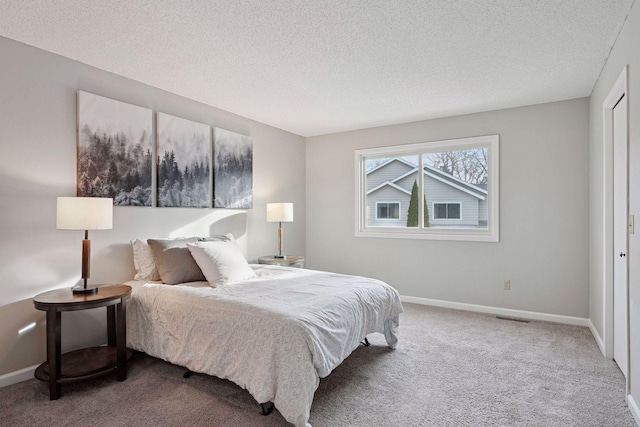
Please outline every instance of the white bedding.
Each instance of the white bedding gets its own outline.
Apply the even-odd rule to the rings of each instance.
[[[391,349],[397,345],[397,331],[402,307],[398,292],[387,284],[374,279],[308,270],[274,266],[252,265],[258,278],[211,289],[205,281],[175,285],[138,281],[126,282],[134,288],[127,309],[127,343],[129,347],[192,370],[230,380],[247,390],[260,403],[272,401],[285,419],[295,425],[310,427],[308,421],[313,397],[321,377],[325,377],[349,355],[368,333],[383,332]]]

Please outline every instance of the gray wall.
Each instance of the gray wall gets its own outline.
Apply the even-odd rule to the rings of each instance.
[[[636,1],[614,46],[591,95],[590,102],[590,234],[590,319],[601,338],[606,340],[604,317],[604,280],[605,238],[602,231],[605,226],[603,212],[605,208],[611,213],[610,200],[604,200],[605,181],[610,187],[612,170],[610,165],[605,169],[605,157],[610,161],[611,157],[610,152],[605,156],[603,137],[603,103],[625,66],[628,65],[628,76],[629,186],[629,212],[636,217],[636,233],[629,236],[629,249],[627,255],[629,266],[629,290],[630,304],[629,309],[630,333],[630,370],[631,380],[630,393],[637,405],[640,401],[640,235],[637,224],[640,217],[640,52],[640,3]],[[610,228],[606,238],[611,239]]]
[[[398,289],[402,295],[587,318],[588,314],[588,273],[589,191],[588,158],[589,102],[587,98],[567,101],[320,136],[307,139],[307,267],[370,276],[384,280]],[[500,134],[500,243],[392,239],[355,237],[354,150],[365,148],[485,135]],[[503,291],[503,279],[511,279],[512,291]]]
[[[55,217],[56,196],[75,196],[76,170],[76,91],[82,90],[252,136],[254,143],[254,209],[244,210],[115,207],[114,212],[114,229],[90,233],[92,248],[91,283],[112,283],[130,280],[134,273],[129,239],[139,238],[233,232],[250,260],[277,251],[276,223],[266,223],[266,202],[293,201],[296,221],[285,224],[286,252],[293,254],[305,254],[305,142],[304,138],[178,96],[5,38],[0,38],[0,142],[1,146],[0,169],[0,375],[45,361],[44,313],[34,309],[31,298],[40,292],[73,285],[79,280],[82,231],[56,231]],[[63,351],[106,342],[104,308],[89,312],[63,314]],[[19,333],[21,329],[35,322],[35,328]]]

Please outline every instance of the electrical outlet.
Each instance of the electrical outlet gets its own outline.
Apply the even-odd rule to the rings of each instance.
[[[511,281],[507,279],[503,281],[503,286],[504,290],[510,290],[511,288]]]

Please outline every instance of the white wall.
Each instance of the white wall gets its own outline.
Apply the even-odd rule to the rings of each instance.
[[[377,277],[396,287],[402,295],[586,318],[588,314],[588,234],[589,230],[588,119],[588,98],[560,102],[320,136],[307,139],[307,267]],[[500,243],[389,239],[354,237],[354,150],[358,149],[483,135],[500,134]],[[503,291],[503,279],[511,279],[511,291]]]
[[[630,369],[631,381],[630,392],[635,402],[640,402],[640,235],[637,224],[640,217],[640,50],[640,3],[636,1],[616,42],[593,90],[590,100],[590,234],[590,319],[601,338],[606,339],[603,335],[605,326],[603,304],[605,243],[605,239],[611,239],[610,232],[606,236],[602,233],[605,226],[603,211],[608,204],[604,199],[605,182],[610,190],[612,172],[611,165],[605,168],[605,157],[610,160],[610,146],[606,157],[603,134],[603,103],[624,68],[628,64],[629,168],[629,211],[636,219],[636,233],[629,236],[629,249],[627,255],[629,264],[630,322]]]
[[[44,313],[34,309],[30,298],[41,292],[56,288],[72,286],[79,280],[82,232],[55,230],[56,196],[75,196],[76,172],[76,91],[82,90],[252,136],[254,143],[254,209],[243,210],[115,207],[113,230],[91,232],[92,254],[91,283],[113,283],[133,278],[132,252],[128,243],[130,239],[179,235],[203,235],[234,232],[250,260],[276,251],[276,224],[266,222],[266,202],[293,201],[297,222],[284,224],[288,253],[305,254],[305,141],[302,137],[115,75],[82,64],[35,48],[0,37],[0,218],[0,375],[45,361]],[[63,351],[87,345],[106,343],[104,308],[90,313],[63,313]],[[20,334],[19,330],[35,321],[37,327]]]

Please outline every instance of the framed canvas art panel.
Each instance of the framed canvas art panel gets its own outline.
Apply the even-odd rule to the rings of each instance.
[[[213,186],[214,208],[227,208],[250,209],[253,203],[252,190],[252,176],[253,142],[251,137],[222,129],[214,128],[214,173]]]
[[[78,90],[78,148],[77,171],[77,197],[113,197],[115,206],[152,206],[152,161],[153,157],[152,126],[152,110]]]
[[[210,168],[211,146],[211,128],[207,125],[163,113],[157,113],[158,154],[157,178],[158,194],[158,207],[192,207],[207,208],[211,207],[211,172]]]

